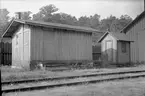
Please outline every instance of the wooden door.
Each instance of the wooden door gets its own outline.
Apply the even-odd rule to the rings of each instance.
[[[108,61],[112,61],[113,59],[113,42],[111,40],[107,40],[109,41],[106,41],[106,52]]]

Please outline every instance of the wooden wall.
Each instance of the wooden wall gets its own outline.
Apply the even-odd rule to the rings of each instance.
[[[118,57],[117,55],[118,61],[118,63],[126,63],[130,62],[130,43],[128,42],[124,42],[126,45],[126,52],[124,54],[122,51],[122,44],[121,43],[123,42],[119,41],[118,41],[117,45],[117,49],[118,53],[117,51],[118,55],[117,53]]]
[[[132,40],[135,42],[131,43],[131,61],[134,62],[138,62],[139,61],[140,62],[145,61],[145,17],[143,18],[138,22],[137,21],[137,25],[136,23],[131,29],[130,28],[126,34],[129,36],[130,40]]]
[[[3,66],[8,65],[10,66],[12,62],[12,48],[10,47],[12,47],[11,43],[7,42],[0,42],[0,64],[5,65]]]
[[[117,52],[116,54],[117,48],[117,41],[114,37],[109,34],[102,40],[101,45],[102,48],[101,49],[102,59],[106,61],[104,62],[107,62],[107,58],[109,58],[106,53],[108,50],[112,51],[112,57],[113,55],[112,59],[114,60],[111,60],[115,63],[117,59],[116,60],[116,56]],[[112,45],[109,46],[112,46],[112,49],[107,49],[107,47],[106,42],[111,40],[112,41]]]
[[[77,32],[64,30],[58,29],[56,29],[37,27],[32,26],[31,29],[32,33],[31,34],[31,60],[40,60],[44,61],[51,60],[92,60],[92,40],[91,33]]]
[[[21,67],[29,67],[30,59],[30,28],[28,26],[24,25],[20,25],[16,32],[15,33],[12,38],[12,66]]]

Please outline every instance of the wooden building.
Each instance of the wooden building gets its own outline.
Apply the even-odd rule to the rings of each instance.
[[[92,53],[93,51],[92,56],[93,60],[96,60],[94,61],[98,60],[97,61],[100,60],[101,60],[101,44],[96,44],[98,45],[92,46]]]
[[[99,40],[98,42],[101,42],[101,51],[102,59],[103,63],[109,63],[107,64],[114,63],[118,64],[121,63],[129,63],[130,61],[130,45],[131,41],[128,38],[124,33],[108,32],[106,32]]]
[[[55,23],[42,22],[27,20],[21,20],[15,19],[11,21],[11,22],[3,35],[3,37],[7,37],[12,38],[12,65],[15,66],[21,67],[34,68],[37,62],[50,62],[48,63],[55,62],[63,62],[79,61],[92,60],[92,32],[98,32],[97,30],[90,28],[81,27]]]
[[[144,11],[139,15],[128,25],[124,28],[121,32],[126,34],[127,35],[129,39],[134,41],[135,42],[131,43],[131,61],[134,62],[138,62],[142,63],[140,62],[145,62],[145,11]]]

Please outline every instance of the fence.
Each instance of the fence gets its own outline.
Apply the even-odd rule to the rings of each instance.
[[[0,43],[0,64],[3,65],[11,65],[12,59],[12,47],[11,43],[5,42],[7,43],[1,42]]]

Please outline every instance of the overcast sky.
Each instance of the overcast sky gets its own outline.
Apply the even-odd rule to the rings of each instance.
[[[20,11],[30,11],[33,13],[37,13],[41,7],[46,5],[53,4],[58,8],[59,8],[59,11],[57,12],[63,12],[69,14],[73,15],[71,16],[75,16],[78,18],[81,16],[88,16],[96,14],[98,14],[102,17],[100,18],[105,18],[111,15],[113,15],[117,17],[119,17],[122,15],[126,14],[132,17],[133,19],[138,15],[144,10],[144,0],[0,0],[0,8],[7,8],[10,13],[9,15],[12,16],[14,16],[14,13]]]

